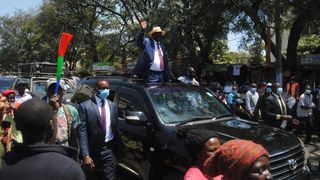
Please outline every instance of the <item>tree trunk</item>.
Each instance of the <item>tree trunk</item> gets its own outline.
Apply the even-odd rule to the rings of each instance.
[[[284,64],[284,70],[290,70],[290,72],[294,72],[298,69],[296,68],[297,62],[297,50],[298,44],[300,37],[301,33],[303,30],[306,24],[310,19],[309,17],[310,17],[308,12],[305,13],[301,14],[300,14],[295,21],[292,26],[290,30],[290,33],[288,41],[287,54],[287,59]]]

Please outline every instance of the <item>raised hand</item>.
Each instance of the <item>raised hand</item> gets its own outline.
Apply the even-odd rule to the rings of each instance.
[[[139,24],[140,22],[140,25],[141,29],[144,30],[147,28],[147,21],[143,19],[141,20],[140,20]]]

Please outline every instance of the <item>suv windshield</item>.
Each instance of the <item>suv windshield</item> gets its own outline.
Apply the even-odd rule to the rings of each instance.
[[[186,122],[194,120],[194,121],[208,119],[223,117],[227,115],[232,115],[231,111],[216,98],[213,94],[206,90],[202,88],[196,87],[155,87],[157,88],[150,87],[148,90],[156,110],[164,122],[169,124],[176,123]]]

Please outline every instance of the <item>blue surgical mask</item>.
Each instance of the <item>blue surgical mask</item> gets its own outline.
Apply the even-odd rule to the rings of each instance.
[[[282,95],[283,93],[283,88],[277,88],[277,91],[276,91],[278,95]]]
[[[239,105],[243,103],[242,99],[236,99],[235,102],[238,106]]]
[[[271,93],[272,92],[272,88],[271,87],[267,87],[266,90],[267,93]]]
[[[109,89],[102,89],[100,90],[99,91],[99,96],[104,99],[106,99],[109,95]]]
[[[308,95],[312,94],[311,93],[311,91],[312,90],[309,89],[305,90],[305,93]]]
[[[251,88],[250,91],[251,93],[255,93],[257,90],[257,88]]]

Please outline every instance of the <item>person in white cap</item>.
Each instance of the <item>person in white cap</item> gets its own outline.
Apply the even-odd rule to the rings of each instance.
[[[68,146],[72,146],[77,148],[78,146],[76,135],[76,128],[80,121],[79,115],[77,109],[71,105],[65,105],[62,101],[64,93],[64,82],[62,79],[60,82],[57,94],[55,96],[54,92],[56,85],[56,78],[50,78],[47,82],[47,102],[50,104],[54,111],[53,126],[53,134],[49,135],[51,138],[47,140],[51,143]]]
[[[145,30],[147,27],[147,21],[143,20],[140,21],[141,31],[137,38],[137,43],[139,47],[143,50],[136,65],[134,69],[133,74],[143,78],[145,82],[152,83],[161,82],[165,82],[169,81],[171,74],[169,67],[168,56],[165,46],[161,42],[162,37],[165,35],[165,31],[164,31],[158,26],[154,26],[149,33],[149,37],[145,37]]]

